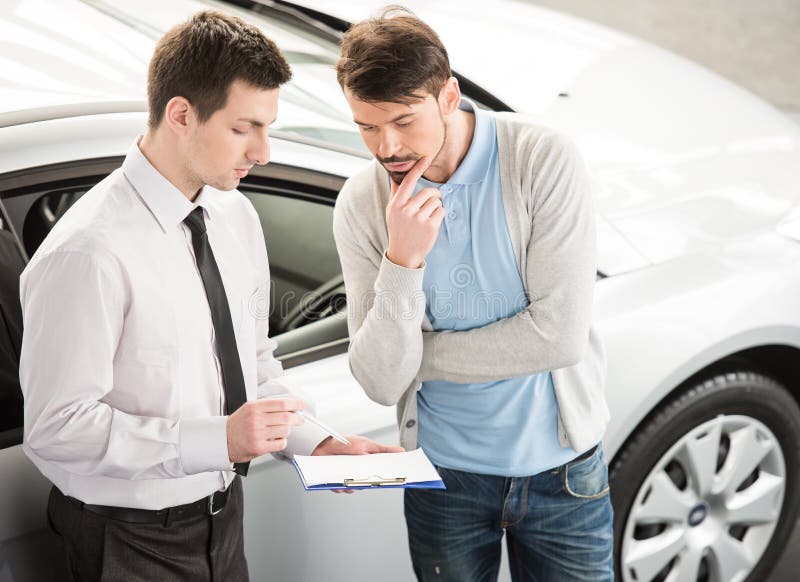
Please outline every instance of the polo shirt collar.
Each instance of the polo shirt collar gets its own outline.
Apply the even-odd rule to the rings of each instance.
[[[124,174],[158,222],[164,232],[175,228],[198,206],[204,207],[204,216],[206,220],[212,219],[211,206],[211,198],[207,191],[210,187],[204,186],[193,204],[184,194],[160,173],[147,159],[138,146],[141,136],[132,144],[122,165],[122,170]]]

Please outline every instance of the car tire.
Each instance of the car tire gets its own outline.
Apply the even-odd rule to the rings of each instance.
[[[799,507],[798,472],[800,465],[800,407],[784,386],[769,377],[748,370],[717,374],[690,387],[662,405],[644,421],[620,451],[610,468],[611,496],[615,514],[615,562],[617,581],[660,582],[686,568],[680,580],[719,582],[742,578],[741,574],[749,569],[747,580],[763,582],[782,552],[795,525]],[[763,458],[738,486],[735,482],[763,454]]]

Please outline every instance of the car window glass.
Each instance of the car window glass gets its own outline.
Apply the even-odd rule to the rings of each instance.
[[[24,261],[17,245],[16,238],[7,228],[7,221],[3,220],[0,232],[0,435],[5,435],[12,431],[18,431],[23,425],[23,400],[18,376],[19,358],[22,334],[22,316],[18,292],[20,275],[24,266]],[[6,442],[4,436],[0,436],[0,442]]]
[[[270,335],[276,336],[341,311],[344,307],[344,295],[340,266],[332,233],[332,206],[322,203],[251,188],[243,184],[240,189],[253,204],[259,215],[268,250],[271,280],[270,309]],[[23,221],[21,236],[26,251],[31,257],[50,230],[71,206],[88,190],[89,186],[85,184],[79,187],[55,189],[34,195]]]
[[[322,203],[269,193],[254,191],[243,187],[242,191],[252,203],[258,213],[264,233],[269,257],[271,286],[270,301],[270,335],[275,336],[337,313],[344,308],[344,292],[340,265],[332,233],[333,207]]]
[[[56,223],[73,204],[84,194],[88,191],[88,186],[74,189],[57,190],[43,194],[34,201],[25,218],[22,228],[22,239],[27,253],[31,257],[41,243]]]

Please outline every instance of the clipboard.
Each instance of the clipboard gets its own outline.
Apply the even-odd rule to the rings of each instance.
[[[369,489],[423,488],[444,490],[445,486],[434,466],[430,462],[421,449],[405,453],[388,453],[372,455],[341,455],[326,457],[307,457],[297,456],[292,462],[306,491],[345,489],[358,490]]]

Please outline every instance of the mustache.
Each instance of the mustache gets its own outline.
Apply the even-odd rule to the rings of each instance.
[[[378,161],[384,164],[391,163],[389,164],[397,163],[401,163],[418,160],[421,157],[417,156],[407,156],[403,157],[395,156],[390,157],[386,158],[377,157]]]

